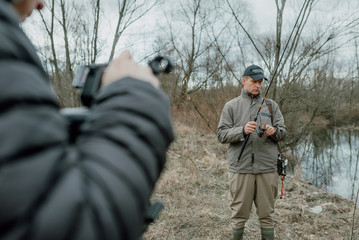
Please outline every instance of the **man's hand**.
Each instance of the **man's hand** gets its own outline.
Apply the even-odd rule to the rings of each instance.
[[[249,122],[245,125],[244,130],[245,134],[248,134],[246,135],[253,133],[255,130],[257,126],[257,122],[252,121],[250,122]]]
[[[138,65],[138,63],[134,62],[129,51],[125,50],[121,54],[118,58],[110,62],[110,63],[106,69],[102,78],[102,86],[106,85],[125,77],[131,77],[148,82],[157,88],[159,88],[159,80],[154,76],[150,67],[146,67]]]
[[[265,136],[270,136],[276,133],[276,128],[272,127],[274,126],[266,125],[266,132],[262,135]]]

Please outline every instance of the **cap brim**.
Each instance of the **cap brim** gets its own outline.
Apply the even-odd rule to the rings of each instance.
[[[263,74],[258,74],[256,75],[250,76],[253,80],[257,81],[258,80],[265,79],[267,82],[268,80],[266,77],[265,78]]]

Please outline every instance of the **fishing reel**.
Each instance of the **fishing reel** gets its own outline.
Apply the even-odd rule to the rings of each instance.
[[[282,154],[278,154],[277,163],[277,168],[278,174],[284,178],[286,175],[286,170],[288,163],[288,159]]]
[[[266,125],[261,125],[257,131],[259,137],[262,137],[265,133],[267,130],[267,129]]]

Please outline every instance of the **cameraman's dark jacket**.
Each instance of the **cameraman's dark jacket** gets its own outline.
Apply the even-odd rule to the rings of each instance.
[[[82,132],[74,144],[69,142],[68,123],[59,112],[59,108],[53,93],[50,88],[47,77],[32,45],[20,28],[15,13],[8,4],[0,1],[0,239],[87,239],[136,239],[140,236],[143,225],[143,218],[151,193],[163,167],[168,146],[173,139],[173,135],[169,113],[169,100],[164,94],[148,83],[129,78],[114,82],[101,90],[96,104],[87,120]]]

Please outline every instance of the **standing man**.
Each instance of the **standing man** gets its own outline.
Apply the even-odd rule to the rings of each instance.
[[[232,211],[231,222],[233,239],[238,240],[243,238],[245,224],[250,215],[252,204],[254,202],[260,223],[262,239],[269,240],[274,238],[274,223],[273,219],[274,211],[274,205],[277,194],[278,186],[277,159],[278,155],[277,142],[283,140],[287,132],[282,114],[278,106],[274,101],[266,102],[260,112],[257,123],[253,121],[263,99],[260,91],[263,80],[267,80],[264,76],[264,71],[258,66],[252,65],[246,68],[242,77],[243,88],[240,96],[233,99],[226,103],[223,110],[218,127],[217,135],[218,139],[221,143],[229,143],[228,152],[229,174],[229,186],[232,199],[230,206]],[[245,137],[250,134],[248,142],[240,159],[238,159]],[[266,129],[265,133],[261,136],[259,127],[264,125]]]
[[[33,46],[19,26],[19,22],[29,16],[34,9],[41,10],[44,6],[43,0],[0,0],[0,167],[0,240],[13,240],[21,239],[34,240],[46,239],[57,240],[104,240],[138,240],[142,234],[146,210],[151,194],[163,168],[166,158],[166,151],[173,138],[172,126],[170,116],[170,105],[168,97],[159,89],[159,81],[153,74],[149,67],[142,67],[132,60],[129,52],[125,51],[116,59],[109,64],[102,79],[102,86],[75,142],[70,141],[70,129],[67,119],[59,113],[59,107],[50,87],[48,78]]]

